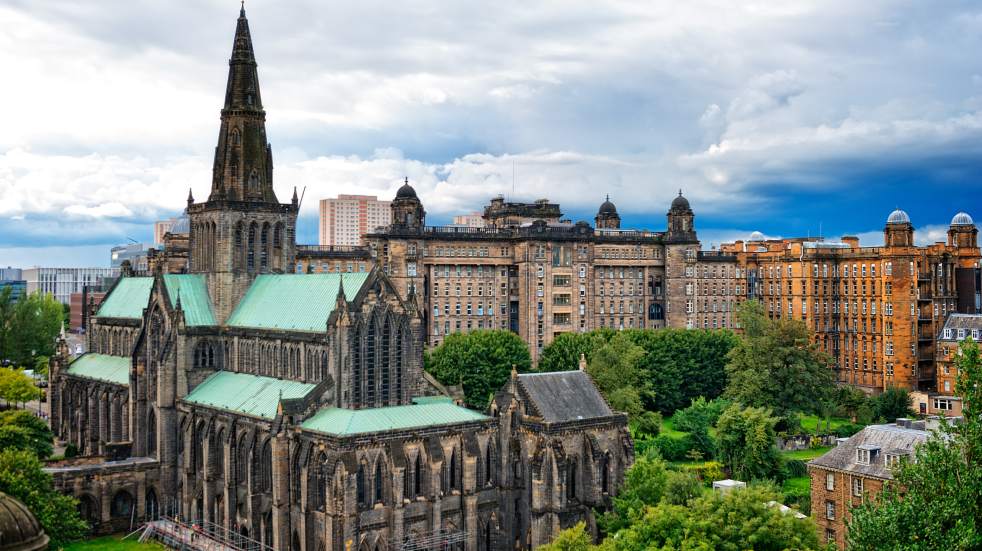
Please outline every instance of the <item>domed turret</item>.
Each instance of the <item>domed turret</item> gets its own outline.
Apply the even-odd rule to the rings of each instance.
[[[900,209],[895,209],[889,216],[887,220],[887,224],[907,224],[911,223],[910,219],[907,213]]]
[[[406,178],[403,185],[398,189],[395,198],[390,205],[392,216],[392,226],[400,229],[403,231],[409,230],[414,232],[421,231],[425,224],[425,211],[415,191]]]
[[[668,230],[666,234],[666,241],[676,243],[697,243],[698,241],[694,227],[694,214],[690,207],[689,201],[682,195],[681,188],[677,197],[673,199],[670,209],[667,216],[668,220]]]
[[[762,232],[758,231],[755,231],[750,234],[748,241],[763,241],[767,238],[766,237]]]
[[[414,189],[408,182],[408,177],[405,182],[398,190],[396,195],[396,199],[419,199]]]
[[[677,197],[672,201],[671,206],[671,210],[676,211],[682,211],[691,210],[690,205],[688,201],[682,194],[681,188]]]
[[[601,205],[596,216],[595,221],[596,228],[601,229],[619,229],[621,220],[614,204],[609,199],[609,194]]]
[[[5,494],[0,491],[0,551],[36,551],[46,549],[50,540],[35,517],[23,503]]]
[[[974,221],[970,215],[964,212],[958,212],[952,219],[950,225],[953,226],[969,226],[974,225]]]

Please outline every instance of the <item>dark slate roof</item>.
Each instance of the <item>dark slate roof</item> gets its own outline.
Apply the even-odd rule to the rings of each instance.
[[[908,428],[894,424],[869,426],[823,455],[811,461],[809,465],[833,469],[883,479],[891,479],[892,475],[885,463],[886,454],[898,455],[902,453],[913,454],[915,447],[930,438],[932,433],[927,430]],[[860,448],[879,448],[870,465],[858,463],[857,452]]]
[[[560,422],[611,416],[614,413],[599,392],[592,380],[584,371],[571,371],[528,374],[519,374],[518,382],[532,406],[545,422]]]
[[[977,330],[982,332],[982,314],[973,314],[951,313],[946,319],[938,340],[958,340],[957,333],[959,329],[965,330],[965,338],[972,336],[972,330]],[[953,334],[950,339],[944,339],[944,329],[951,329]]]

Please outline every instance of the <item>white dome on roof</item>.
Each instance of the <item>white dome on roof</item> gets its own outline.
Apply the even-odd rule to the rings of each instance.
[[[750,235],[748,239],[750,241],[762,241],[766,239],[766,237],[762,232],[758,231],[753,231]]]
[[[910,219],[907,213],[900,209],[895,209],[889,216],[887,220],[887,224],[897,224],[910,223]]]
[[[974,225],[974,221],[970,215],[962,211],[956,214],[952,219],[950,225],[955,226],[963,226]]]

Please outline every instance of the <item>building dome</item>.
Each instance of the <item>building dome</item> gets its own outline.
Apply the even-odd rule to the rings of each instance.
[[[766,237],[762,232],[758,231],[755,231],[750,234],[748,241],[763,241],[767,238]]]
[[[671,210],[690,210],[690,205],[687,199],[683,197],[681,189],[679,191],[679,195],[672,201],[671,206]]]
[[[177,220],[171,228],[169,233],[176,234],[190,234],[190,225],[189,218],[186,211]]]
[[[615,205],[609,200],[609,196],[607,196],[606,200],[602,203],[599,209],[598,214],[618,214]]]
[[[417,195],[414,189],[408,182],[408,177],[405,182],[398,190],[396,195],[396,199],[418,199]]]
[[[887,224],[910,224],[910,219],[907,213],[903,210],[897,209],[892,212],[889,216],[887,220]]]
[[[0,551],[34,551],[46,549],[50,540],[35,517],[21,502],[5,494],[0,491]]]
[[[952,218],[950,226],[967,226],[974,225],[974,221],[970,215],[964,212],[959,212]]]

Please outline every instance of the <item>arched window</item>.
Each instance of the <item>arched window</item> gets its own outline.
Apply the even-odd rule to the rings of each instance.
[[[192,432],[192,437],[193,441],[192,446],[192,454],[193,466],[196,473],[201,473],[203,468],[203,441],[205,437],[205,427],[203,421],[197,425],[197,429]]]
[[[493,445],[492,440],[493,437],[489,439],[486,449],[485,458],[485,485],[492,485],[494,481],[495,462]]]
[[[420,495],[422,491],[422,485],[421,487],[423,468],[421,458],[421,454],[417,454],[413,472],[413,497]]]
[[[253,191],[259,188],[259,180],[258,171],[254,168],[250,174],[248,182],[249,190]]]
[[[356,496],[358,505],[363,507],[366,505],[365,484],[365,473],[364,464],[360,464],[356,476]]]
[[[249,447],[250,443],[244,434],[239,441],[237,458],[236,463],[237,470],[236,475],[238,484],[243,485],[247,484],[248,480],[249,454]]]
[[[577,464],[575,459],[570,459],[567,468],[567,500],[575,500],[577,496]]]
[[[132,510],[133,500],[132,496],[125,490],[119,490],[113,497],[111,504],[111,517],[117,517],[128,518],[130,515]]]
[[[267,269],[268,265],[269,240],[270,228],[268,222],[263,225],[260,237],[260,268],[263,272]]]
[[[380,352],[381,386],[380,390],[381,398],[381,406],[389,405],[390,391],[390,338],[392,329],[390,320],[385,320],[382,325],[381,332]]]
[[[255,223],[249,225],[247,248],[247,270],[252,273],[255,269],[255,246],[257,227]]]
[[[266,492],[271,491],[272,481],[272,476],[271,469],[272,465],[271,448],[269,440],[267,440],[263,445],[259,468],[260,476],[260,490]]]
[[[147,418],[146,433],[146,452],[148,456],[155,456],[157,449],[157,427],[154,410],[150,408]]]
[[[364,367],[362,364],[362,347],[364,344],[362,337],[363,327],[358,327],[353,333],[351,343],[351,370],[353,382],[352,387],[352,407],[358,408],[361,407],[362,393],[362,375]]]
[[[377,335],[376,328],[376,321],[374,317],[369,321],[367,328],[367,334],[365,337],[365,345],[366,349],[365,358],[365,392],[364,405],[371,407],[375,406],[376,394],[376,339]]]
[[[609,452],[605,452],[600,462],[601,478],[601,489],[602,493],[609,493],[610,489],[609,484],[609,467],[610,457]]]
[[[234,232],[234,246],[237,258],[236,259],[236,267],[241,268],[241,261],[242,263],[241,253],[243,249],[243,234],[242,223],[240,222],[236,224]]]
[[[374,503],[383,503],[383,481],[384,483],[383,475],[382,462],[380,458],[376,464],[374,479]]]
[[[159,503],[154,488],[150,487],[146,492],[145,497],[145,518],[148,520],[154,520],[158,518],[159,514]]]
[[[458,477],[459,472],[458,459],[456,449],[451,450],[451,456],[448,469],[448,480],[447,487],[451,490],[459,490]]]

